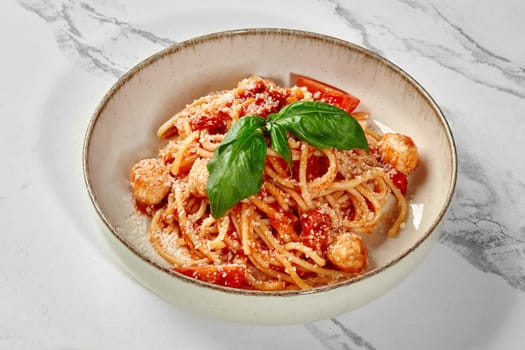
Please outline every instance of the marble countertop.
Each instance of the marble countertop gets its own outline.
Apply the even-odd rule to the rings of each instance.
[[[374,1],[237,1],[7,0],[0,2],[2,52],[0,70],[0,233],[0,349],[298,349],[522,349],[525,345],[525,180],[524,143],[525,127],[525,2],[520,0],[488,1],[412,0]],[[101,98],[118,77],[144,58],[170,45],[209,32],[248,27],[280,27],[313,31],[351,41],[385,56],[419,81],[435,99],[449,120],[458,147],[459,175],[455,200],[438,242],[422,265],[395,289],[367,306],[335,318],[308,324],[274,327],[232,324],[193,314],[170,305],[138,284],[115,263],[100,233],[84,186],[81,163],[82,142],[89,119]]]

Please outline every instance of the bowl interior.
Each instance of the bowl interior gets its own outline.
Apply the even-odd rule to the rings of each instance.
[[[147,239],[147,219],[137,215],[130,194],[128,178],[130,168],[139,159],[156,155],[159,147],[163,144],[156,136],[156,129],[173,114],[198,97],[213,91],[233,88],[240,79],[255,74],[274,79],[280,84],[289,85],[291,73],[303,74],[331,84],[358,96],[362,102],[357,110],[370,111],[373,119],[413,138],[420,151],[421,165],[410,178],[410,215],[407,223],[397,238],[385,240],[371,248],[371,259],[376,268],[386,267],[407,253],[430,235],[445,213],[455,185],[456,165],[454,144],[446,122],[437,107],[425,91],[406,74],[389,62],[359,47],[339,40],[310,33],[287,30],[244,30],[204,36],[169,48],[145,60],[120,79],[102,101],[91,122],[86,138],[84,153],[84,163],[87,186],[98,213],[115,235],[133,251],[161,268],[167,265],[155,254]]]

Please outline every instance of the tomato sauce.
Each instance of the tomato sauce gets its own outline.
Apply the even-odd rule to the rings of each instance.
[[[301,215],[300,219],[301,227],[301,234],[300,236],[302,243],[320,253],[325,254],[328,243],[328,232],[331,225],[331,220],[328,214],[324,213],[318,209],[313,209]]]
[[[210,265],[200,266],[178,267],[171,268],[175,271],[190,277],[206,282],[227,287],[236,288],[247,288],[245,277],[246,272],[246,268],[244,265],[236,264],[227,264],[223,265]]]
[[[399,189],[403,195],[406,195],[407,191],[408,183],[407,176],[404,174],[394,169],[389,172],[390,177],[393,182]]]
[[[200,130],[207,130],[209,134],[221,134],[226,132],[227,125],[226,121],[230,119],[230,116],[226,112],[220,111],[215,115],[202,115],[196,118],[190,120],[190,124],[193,131]]]

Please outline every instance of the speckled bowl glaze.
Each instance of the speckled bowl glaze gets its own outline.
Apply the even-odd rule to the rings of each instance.
[[[84,174],[88,192],[109,243],[117,258],[138,281],[172,303],[212,316],[234,321],[269,324],[297,323],[329,318],[351,310],[370,302],[395,286],[415,268],[428,251],[449,207],[455,189],[457,165],[455,145],[447,122],[436,104],[425,90],[410,76],[387,60],[361,47],[339,39],[302,31],[277,29],[247,29],[210,34],[180,43],[155,54],[140,63],[119,79],[104,97],[93,116],[86,134],[83,153]],[[335,285],[300,291],[267,292],[236,290],[207,284],[174,273],[153,251],[147,239],[147,219],[137,215],[131,197],[128,179],[130,167],[139,159],[154,156],[162,143],[156,138],[156,129],[170,116],[198,97],[213,91],[233,88],[239,80],[253,74],[271,78],[284,85],[289,85],[290,73],[297,73],[313,77],[350,92],[361,99],[360,110],[370,111],[374,119],[397,131],[411,136],[419,147],[421,165],[411,177],[409,220],[397,238],[385,240],[370,251],[375,266],[362,276]]]

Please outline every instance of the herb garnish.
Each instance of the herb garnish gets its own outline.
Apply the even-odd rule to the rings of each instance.
[[[368,151],[368,144],[363,130],[360,125],[350,114],[339,108],[322,102],[300,101],[288,105],[276,113],[269,115],[267,119],[259,116],[246,116],[239,119],[230,129],[223,140],[216,149],[208,165],[209,176],[206,185],[206,189],[210,202],[212,217],[219,218],[224,216],[230,208],[242,200],[258,193],[262,185],[267,146],[265,135],[269,135],[271,142],[271,148],[279,153],[291,168],[291,151],[288,143],[287,132],[319,149],[333,148],[344,150],[355,148],[360,148]]]

